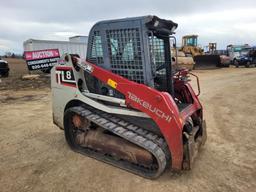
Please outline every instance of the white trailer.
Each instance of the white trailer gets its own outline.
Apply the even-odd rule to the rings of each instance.
[[[66,53],[71,54],[76,54],[80,55],[81,58],[86,58],[87,45],[86,43],[70,41],[57,41],[45,40],[27,39],[23,44],[24,51],[32,51],[50,49],[58,49],[61,56],[62,55]]]

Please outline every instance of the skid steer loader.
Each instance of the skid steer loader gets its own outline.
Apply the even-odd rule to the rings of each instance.
[[[153,16],[138,17],[104,21],[96,23],[92,28],[89,35],[88,47],[86,60],[80,59],[78,55],[64,54],[51,71],[51,81],[53,104],[53,120],[56,125],[64,130],[66,141],[73,150],[82,154],[89,156],[147,178],[153,179],[158,177],[168,168],[175,171],[191,169],[200,146],[204,144],[206,139],[206,127],[203,118],[203,110],[198,98],[200,91],[198,77],[198,94],[195,93],[189,83],[189,72],[185,70],[176,71],[172,68],[170,50],[170,37],[177,27],[176,23]]]

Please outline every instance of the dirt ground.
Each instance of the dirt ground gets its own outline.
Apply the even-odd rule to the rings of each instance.
[[[42,79],[35,81],[20,81],[21,74],[27,73],[23,62],[15,62],[11,65],[11,73],[9,78],[2,78],[0,84],[0,175],[0,191],[105,191],[153,191],[164,192],[168,191],[177,192],[189,191],[202,192],[246,191],[250,192],[256,191],[256,120],[255,116],[256,110],[256,68],[226,68],[213,70],[195,71],[201,81],[201,100],[205,108],[205,117],[208,127],[208,140],[195,162],[193,170],[176,175],[167,172],[158,179],[153,181],[142,178],[109,165],[81,155],[70,150],[65,141],[63,132],[52,124],[51,97],[48,78],[44,76],[45,84]]]
[[[0,91],[5,90],[26,90],[41,89],[46,87],[50,87],[50,81],[49,74],[44,74],[41,72],[30,72],[32,74],[39,74],[41,75],[38,79],[34,80],[22,80],[21,76],[28,74],[29,72],[27,68],[25,61],[21,59],[9,58],[6,59],[6,61],[8,61],[10,69],[10,77],[8,78],[2,78],[0,82]]]

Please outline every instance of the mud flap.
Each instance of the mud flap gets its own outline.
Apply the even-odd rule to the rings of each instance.
[[[184,145],[184,153],[183,168],[184,170],[188,170],[192,169],[193,164],[194,160],[196,157],[201,146],[205,144],[207,138],[206,127],[206,123],[204,120],[202,124],[202,129],[200,130],[199,126],[194,127],[192,132],[188,135],[188,134],[186,135],[187,139],[187,141]],[[198,137],[197,134],[198,132],[199,134],[202,130],[202,132]]]

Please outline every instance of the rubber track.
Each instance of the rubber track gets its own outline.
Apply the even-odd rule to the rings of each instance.
[[[78,107],[73,107],[67,110],[73,112],[85,118],[103,128],[141,147],[150,152],[156,158],[158,165],[158,169],[153,171],[151,170],[145,171],[145,169],[137,169],[132,166],[128,166],[125,164],[119,163],[113,160],[111,161],[98,155],[89,154],[88,155],[106,162],[141,176],[152,179],[159,177],[163,173],[170,161],[170,155],[168,147],[164,139],[161,137],[130,123],[123,120],[112,115],[96,109],[92,108],[87,109],[81,106],[76,106]],[[84,151],[83,153],[88,154]]]

